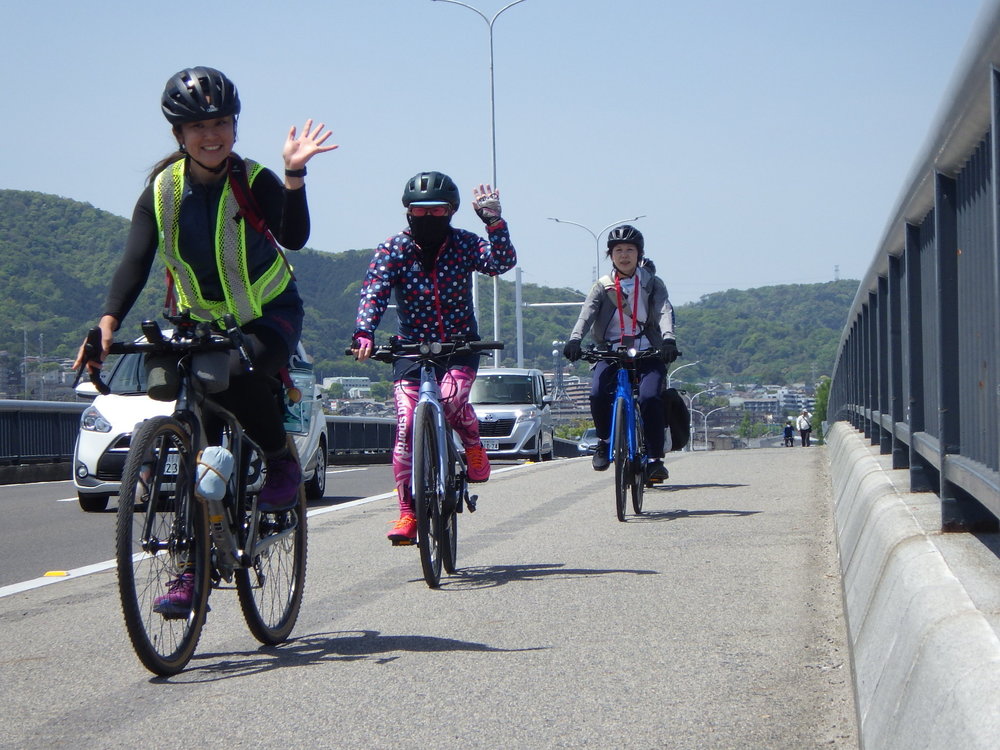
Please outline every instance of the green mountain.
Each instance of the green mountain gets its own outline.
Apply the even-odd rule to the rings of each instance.
[[[0,349],[12,363],[22,357],[69,358],[74,356],[87,328],[96,322],[128,230],[128,221],[86,204],[40,193],[0,189],[0,311],[6,324],[0,329]],[[854,280],[822,284],[769,287],[712,294],[676,309],[678,340],[685,357],[679,363],[702,362],[685,372],[685,379],[696,377],[728,381],[767,383],[808,382],[830,371],[840,333],[858,284]],[[307,308],[303,340],[322,376],[361,374],[383,379],[389,368],[374,362],[359,364],[342,354],[353,332],[358,291],[373,250],[326,253],[308,249],[289,255]],[[566,339],[578,315],[577,307],[529,307],[524,310],[525,364],[551,370],[553,342]],[[160,317],[164,291],[162,264],[156,263],[148,285],[122,328],[136,333],[141,319]],[[500,280],[501,339],[508,344],[501,363],[510,366],[516,362],[513,281]],[[566,302],[584,298],[579,293],[526,283],[523,288],[523,302]],[[480,278],[481,328],[484,338],[492,336],[492,282]],[[395,330],[394,314],[390,310],[380,329],[380,339]],[[583,376],[587,369],[580,364],[575,369]]]

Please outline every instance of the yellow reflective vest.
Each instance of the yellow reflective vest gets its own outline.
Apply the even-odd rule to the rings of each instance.
[[[261,316],[263,305],[273,299],[285,289],[292,277],[290,268],[281,255],[276,252],[274,262],[255,280],[251,280],[247,260],[246,221],[239,217],[240,207],[227,179],[219,203],[214,241],[216,264],[225,299],[220,301],[205,299],[193,268],[184,260],[179,243],[179,220],[185,180],[184,176],[186,159],[179,159],[156,176],[154,187],[154,205],[159,234],[159,252],[175,284],[179,309],[188,310],[195,320],[211,322],[221,320],[226,313],[232,313],[240,326]],[[263,169],[262,165],[244,158],[247,178],[250,186]]]

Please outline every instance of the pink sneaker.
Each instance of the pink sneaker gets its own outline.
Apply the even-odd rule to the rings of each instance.
[[[467,475],[469,482],[476,483],[486,482],[490,478],[491,468],[486,452],[481,443],[479,443],[474,446],[466,447],[465,452],[467,468]]]
[[[192,606],[194,587],[194,573],[185,572],[167,583],[167,593],[158,597],[154,601],[153,611],[168,619],[174,619],[187,616]]]
[[[278,512],[294,508],[298,501],[298,493],[302,475],[299,464],[291,454],[283,458],[267,461],[265,481],[258,499],[258,507],[261,512]]]
[[[417,524],[414,515],[402,515],[394,524],[387,537],[394,545],[407,545],[412,544],[416,541],[417,535]]]

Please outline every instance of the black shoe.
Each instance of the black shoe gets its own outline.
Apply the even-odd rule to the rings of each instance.
[[[609,453],[609,445],[608,441],[602,440],[598,440],[592,461],[592,465],[595,471],[603,471],[607,470],[610,464]]]
[[[664,481],[669,478],[669,472],[663,464],[661,460],[653,460],[648,463],[646,467],[646,482],[650,484]]]

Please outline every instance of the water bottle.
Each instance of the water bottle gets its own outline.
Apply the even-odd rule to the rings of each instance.
[[[230,546],[226,527],[224,523],[225,513],[223,502],[234,465],[234,457],[230,451],[220,446],[208,446],[201,451],[198,458],[196,470],[196,497],[208,503],[210,530],[219,550],[227,550]]]

